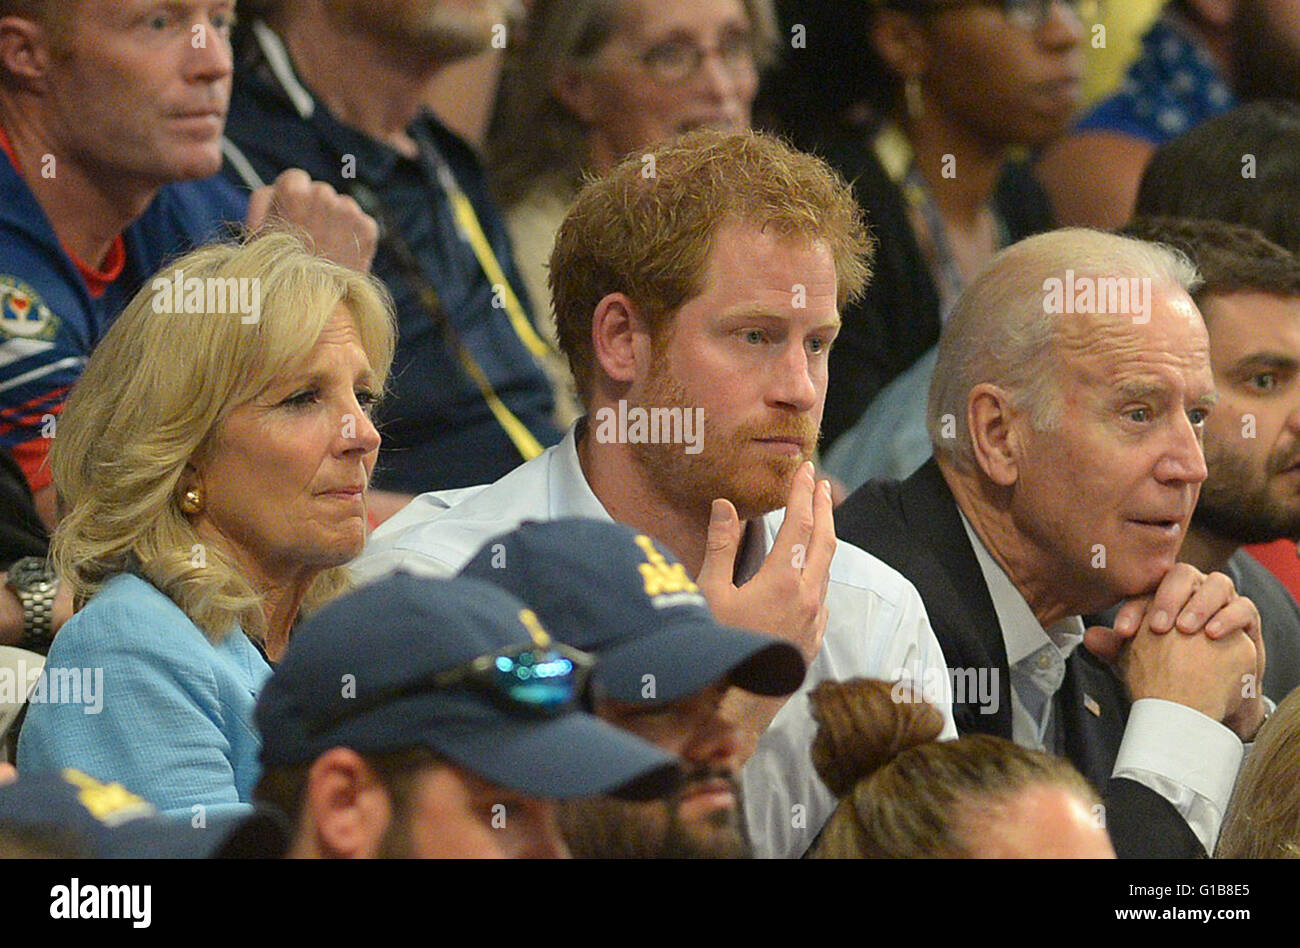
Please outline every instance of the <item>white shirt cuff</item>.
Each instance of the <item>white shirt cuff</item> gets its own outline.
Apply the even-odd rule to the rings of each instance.
[[[1244,746],[1232,731],[1201,713],[1184,705],[1160,699],[1140,699],[1131,706],[1128,721],[1112,775],[1135,780],[1170,800],[1187,821],[1208,852],[1212,853],[1244,755]]]

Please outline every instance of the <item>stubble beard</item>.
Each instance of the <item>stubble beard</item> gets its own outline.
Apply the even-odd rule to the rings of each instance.
[[[1296,506],[1289,507],[1268,492],[1272,476],[1292,465],[1294,458],[1274,461],[1271,457],[1262,482],[1252,475],[1251,462],[1231,452],[1212,447],[1207,443],[1205,453],[1209,476],[1202,485],[1199,499],[1192,516],[1192,524],[1212,534],[1229,539],[1240,545],[1267,542],[1283,538],[1300,539],[1300,497]]]
[[[604,797],[562,802],[558,810],[561,829],[573,858],[632,859],[722,859],[751,858],[752,851],[743,828],[741,800],[738,782],[733,775],[710,771],[687,778],[682,788],[688,788],[693,780],[725,778],[731,786],[736,802],[734,809],[714,811],[694,825],[682,821],[680,813],[681,793],[668,800],[649,803],[631,803]]]
[[[796,471],[810,457],[818,436],[817,427],[808,416],[790,417],[777,422],[749,422],[730,432],[721,430],[705,410],[703,414],[703,437],[701,453],[687,455],[684,444],[638,443],[628,445],[653,486],[675,509],[697,512],[706,519],[714,499],[723,498],[731,501],[743,522],[784,507]],[[662,358],[656,359],[647,382],[645,396],[637,405],[644,408],[678,408],[691,413],[697,408],[684,387],[664,367]],[[791,457],[772,454],[758,456],[752,445],[755,437],[798,436],[806,447]]]
[[[448,63],[475,55],[491,47],[494,26],[505,23],[501,3],[486,0],[484,13],[479,14],[447,8],[447,4],[425,2],[417,9],[405,8],[400,14],[384,13],[365,4],[354,5],[352,19],[372,35],[396,47],[417,54],[422,58],[441,63]]]

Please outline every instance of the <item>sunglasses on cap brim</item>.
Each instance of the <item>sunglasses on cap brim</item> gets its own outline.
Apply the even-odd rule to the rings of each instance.
[[[344,721],[390,703],[436,691],[467,687],[484,694],[506,710],[532,716],[549,716],[579,709],[596,659],[591,654],[551,640],[544,646],[532,643],[511,646],[476,658],[459,666],[420,677],[399,687],[385,690],[350,702],[349,707],[318,722],[309,729],[314,734],[319,734]]]

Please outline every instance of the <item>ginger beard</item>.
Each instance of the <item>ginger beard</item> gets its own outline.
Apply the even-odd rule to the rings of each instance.
[[[628,408],[680,408],[684,414],[703,408],[703,444],[699,454],[686,454],[686,444],[633,443],[628,446],[653,485],[677,510],[699,509],[707,515],[714,499],[727,498],[735,507],[742,522],[785,507],[793,478],[800,466],[812,457],[820,431],[814,420],[806,415],[791,415],[766,421],[745,422],[728,431],[706,407],[697,403],[668,369],[667,338],[656,341],[655,352],[643,399]],[[803,445],[797,453],[781,454],[759,447],[754,438],[798,437]]]

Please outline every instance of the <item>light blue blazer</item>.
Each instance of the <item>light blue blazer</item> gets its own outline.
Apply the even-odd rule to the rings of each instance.
[[[271,671],[267,661],[243,633],[235,629],[215,646],[175,603],[138,575],[121,574],[112,578],[59,631],[48,654],[43,694],[35,694],[18,742],[18,770],[33,773],[75,767],[103,781],[118,782],[163,810],[195,819],[202,807],[210,813],[249,803],[259,775],[260,738],[253,724],[254,701]]]

